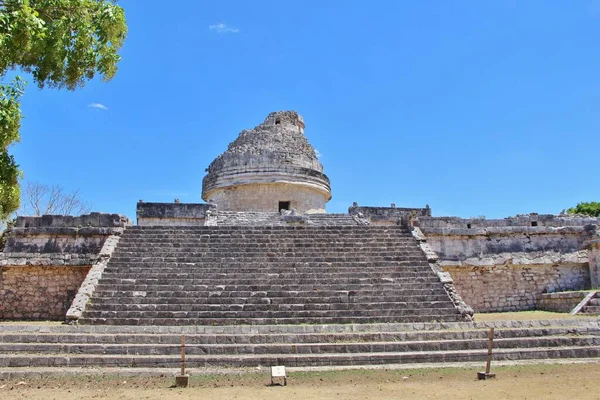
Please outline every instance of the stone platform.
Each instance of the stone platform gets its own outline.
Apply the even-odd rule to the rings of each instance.
[[[562,359],[585,361],[600,357],[600,322],[596,319],[574,319],[570,320],[421,323],[401,324],[269,325],[207,326],[81,326],[0,325],[0,377],[7,377],[25,367],[31,367],[30,372],[42,367],[48,374],[52,369],[77,368],[80,373],[92,374],[107,371],[98,368],[130,368],[131,373],[153,371],[157,374],[174,372],[179,365],[181,334],[186,336],[187,365],[191,373],[200,373],[208,368],[212,371],[226,371],[232,368],[252,368],[284,365],[291,368],[374,367],[381,365],[394,365],[398,367],[427,364],[442,366],[450,364],[457,366],[484,363],[487,355],[487,335],[490,327],[495,327],[494,362],[517,361],[541,362]]]

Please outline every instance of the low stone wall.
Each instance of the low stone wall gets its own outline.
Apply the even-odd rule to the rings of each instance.
[[[470,305],[476,312],[494,312],[531,310],[536,309],[537,300],[543,293],[560,291],[579,290],[589,288],[590,282],[589,271],[586,265],[571,264],[559,265],[514,265],[473,266],[443,266],[443,270],[450,273],[458,292],[466,303]]]
[[[137,224],[140,226],[204,226],[211,210],[215,210],[215,205],[207,203],[147,203],[141,201],[137,203]]]
[[[591,278],[591,285],[592,289],[600,289],[600,234],[594,230],[593,234],[593,238],[586,242],[584,245],[588,250],[589,265]]]
[[[353,216],[359,216],[366,219],[370,222],[370,225],[409,225],[412,219],[419,217],[424,217],[431,216],[431,209],[427,204],[425,208],[399,208],[394,205],[390,207],[380,207],[358,206],[355,202],[348,210],[349,214]]]
[[[417,224],[424,232],[434,228],[461,229],[493,228],[504,227],[515,227],[521,229],[527,227],[567,227],[572,226],[577,227],[581,227],[592,224],[600,224],[600,218],[577,215],[561,215],[539,214],[533,214],[526,214],[500,219],[470,218],[448,217],[443,217],[419,216]]]
[[[119,236],[131,222],[125,217],[115,214],[93,213],[77,217],[63,216],[19,217],[14,227],[5,232],[6,244],[4,250],[0,255],[0,319],[47,320],[64,320],[67,311],[92,265],[106,261],[106,256],[100,257],[102,251],[111,237]]]
[[[585,297],[590,292],[579,291],[574,292],[565,292],[541,294],[537,301],[537,309],[540,310],[554,312],[562,312],[567,313],[572,311]]]
[[[427,242],[439,257],[441,267],[453,277],[457,290],[464,300],[478,312],[530,310],[535,309],[537,300],[542,294],[560,291],[590,289],[591,283],[588,252],[585,244],[599,219],[581,216],[558,216],[531,214],[498,220],[468,219],[449,217],[418,217],[416,223],[426,236]]]
[[[125,217],[119,214],[94,213],[78,216],[46,215],[42,216],[19,216],[14,224],[16,228],[52,227],[69,227],[73,228],[94,227],[109,227],[122,228],[131,225],[131,222]]]
[[[65,314],[91,266],[21,266],[19,267],[1,267],[0,275],[0,319],[29,320],[64,320]]]

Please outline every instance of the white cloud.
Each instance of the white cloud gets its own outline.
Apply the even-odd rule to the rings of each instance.
[[[315,153],[317,157],[317,158],[321,158],[322,157],[322,153],[317,149],[315,149]]]
[[[223,23],[219,23],[214,25],[209,25],[209,29],[214,32],[221,34],[230,33],[238,33],[240,29],[234,28],[236,27],[229,26]]]
[[[108,107],[100,103],[92,103],[87,106],[88,108],[92,108],[98,110],[108,110]]]

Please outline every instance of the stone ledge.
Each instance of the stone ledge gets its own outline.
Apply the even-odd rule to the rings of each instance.
[[[119,227],[53,227],[14,227],[7,231],[12,237],[44,236],[44,235],[53,236],[91,237],[98,236],[105,236],[117,234],[122,234],[125,228]]]
[[[585,226],[565,226],[561,227],[543,226],[534,227],[526,226],[507,226],[503,227],[471,228],[472,229],[462,228],[437,228],[421,227],[427,236],[478,236],[522,234],[533,235],[562,234],[581,234],[587,232]]]
[[[16,267],[39,266],[54,266],[58,267],[63,266],[89,266],[97,261],[100,257],[99,255],[91,254],[63,253],[46,253],[42,254],[38,253],[0,253],[0,267]]]
[[[14,227],[23,228],[56,227],[118,227],[123,228],[132,225],[132,222],[125,216],[118,214],[110,214],[94,212],[89,214],[78,216],[48,215],[40,216],[18,216]]]
[[[541,310],[555,312],[570,312],[591,292],[587,291],[575,291],[571,292],[559,292],[540,294],[536,303],[536,309]]]
[[[359,324],[273,325],[231,325],[213,326],[205,325],[189,326],[166,326],[98,325],[54,325],[32,324],[0,324],[0,333],[65,333],[88,334],[176,334],[280,334],[284,333],[295,334],[339,333],[356,332],[397,332],[453,330],[486,329],[492,327],[499,329],[533,329],[549,327],[581,327],[600,328],[600,320],[593,318],[583,318],[579,319],[531,320],[517,320],[461,322],[405,323]]]
[[[587,251],[582,250],[577,252],[567,253],[561,253],[553,251],[519,252],[509,253],[502,253],[489,255],[478,257],[472,257],[461,260],[445,260],[439,262],[442,267],[485,267],[501,265],[542,265],[565,264],[579,264],[583,265],[588,263],[588,258]]]

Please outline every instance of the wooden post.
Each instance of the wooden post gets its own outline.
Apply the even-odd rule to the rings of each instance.
[[[489,332],[488,350],[487,354],[486,367],[485,372],[478,372],[478,379],[483,380],[497,377],[496,374],[490,373],[491,365],[493,350],[493,346],[494,328],[492,327]]]
[[[185,335],[181,335],[181,375],[185,375],[186,364],[185,357]]]
[[[176,381],[175,385],[178,387],[187,387],[189,383],[189,376],[186,372],[186,368],[185,347],[185,335],[181,335],[181,347],[180,351],[181,357],[181,371],[180,375],[176,376]]]

